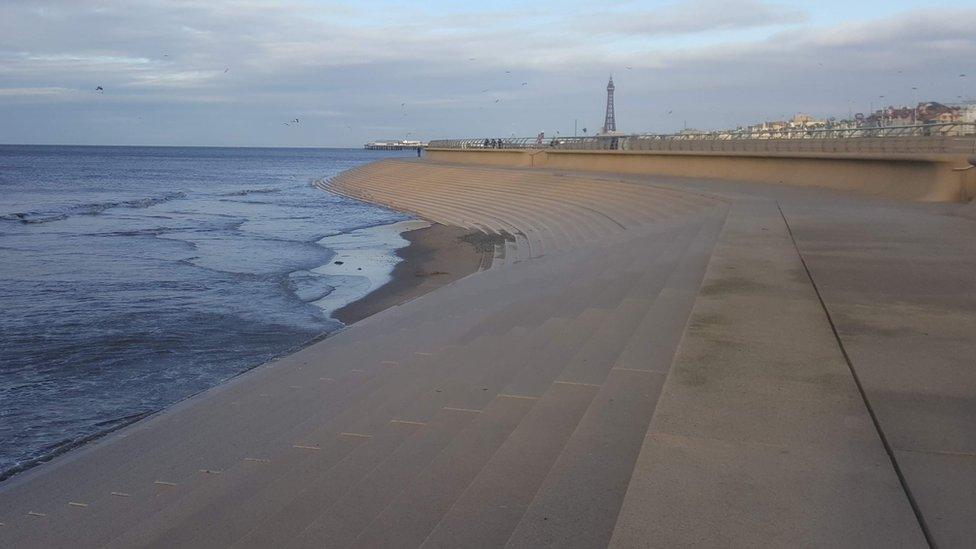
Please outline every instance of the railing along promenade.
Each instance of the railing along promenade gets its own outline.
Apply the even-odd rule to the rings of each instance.
[[[574,137],[461,139],[435,140],[430,142],[429,148],[473,150],[494,149],[512,150],[627,151],[780,153],[808,152],[843,153],[976,154],[976,123],[946,123],[940,124],[833,129],[797,129],[670,134],[641,134]]]

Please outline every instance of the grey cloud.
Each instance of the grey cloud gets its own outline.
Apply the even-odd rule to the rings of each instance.
[[[912,13],[832,28],[776,33],[762,39],[675,51],[650,47],[615,51],[604,37],[585,35],[568,42],[546,17],[522,20],[500,12],[480,20],[450,17],[430,26],[422,11],[386,14],[377,19],[353,10],[300,2],[154,2],[21,2],[6,6],[0,35],[0,142],[241,145],[357,145],[371,138],[413,136],[424,138],[571,132],[574,118],[591,128],[600,126],[606,74],[615,72],[619,124],[626,131],[674,131],[684,124],[704,128],[731,126],[809,109],[814,114],[845,114],[849,107],[863,110],[882,93],[895,101],[910,101],[912,85],[934,99],[951,100],[968,90],[958,73],[976,74],[971,59],[976,59],[976,10],[962,9]],[[281,120],[310,116],[300,128],[283,127]],[[681,17],[672,16],[673,28],[680,28]],[[104,85],[105,94],[93,93],[96,85]]]
[[[759,0],[688,0],[653,10],[632,11],[625,13],[610,12],[600,17],[591,17],[579,25],[583,29],[602,34],[618,34],[648,36],[691,34],[713,31],[737,30],[778,25],[802,23],[808,19],[806,12],[792,7]]]

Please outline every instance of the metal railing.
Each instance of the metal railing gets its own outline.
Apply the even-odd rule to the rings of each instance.
[[[536,138],[501,138],[434,140],[429,143],[429,148],[482,150],[487,149],[514,150],[530,149],[573,150],[670,151],[681,152],[798,152],[853,153],[949,153],[970,154],[976,152],[976,123],[945,123],[919,125],[825,129],[794,129],[666,134],[643,134],[603,136]]]

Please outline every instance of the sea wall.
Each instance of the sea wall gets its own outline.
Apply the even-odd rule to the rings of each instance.
[[[969,202],[976,196],[976,170],[958,171],[969,164],[966,155],[952,154],[766,152],[610,151],[530,150],[466,149],[428,148],[427,155],[430,160],[446,162],[587,171],[610,172],[733,180],[800,186],[813,186],[858,192],[902,200],[949,202]]]

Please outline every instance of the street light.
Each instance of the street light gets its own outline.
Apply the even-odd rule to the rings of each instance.
[[[918,98],[917,89],[918,88],[913,86],[911,89],[913,90],[913,125],[917,125]]]

